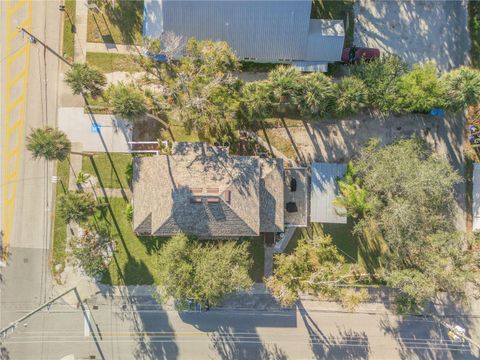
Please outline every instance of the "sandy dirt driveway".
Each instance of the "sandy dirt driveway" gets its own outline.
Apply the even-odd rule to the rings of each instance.
[[[355,45],[378,48],[383,52],[393,53],[398,55],[408,63],[411,64],[433,60],[437,63],[439,69],[443,71],[469,63],[470,42],[467,19],[467,1],[462,0],[452,1],[418,1],[414,0],[396,1],[386,1],[358,0],[354,6],[355,22],[355,28],[354,41]]]
[[[415,136],[425,139],[436,153],[448,159],[459,174],[463,175],[465,170],[464,161],[463,146],[465,123],[465,117],[461,114],[438,117],[427,115],[416,114],[382,117],[368,112],[357,115],[354,119],[338,120],[327,120],[311,123],[299,121],[296,125],[288,125],[288,134],[285,128],[281,127],[268,130],[272,135],[293,141],[300,154],[304,163],[323,162],[344,163],[355,157],[371,138],[378,138],[382,144],[388,144],[400,138],[408,138]],[[458,211],[458,224],[459,228],[465,229],[466,212],[465,195],[465,183],[461,183],[456,188]]]

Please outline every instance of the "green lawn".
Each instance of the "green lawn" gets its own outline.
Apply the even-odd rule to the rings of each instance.
[[[87,30],[87,42],[100,42],[122,44],[142,44],[143,18],[143,1],[121,0],[116,0],[114,8],[110,5],[102,5],[100,14],[93,11],[88,11]]]
[[[354,17],[353,10],[354,0],[313,0],[311,18],[316,19],[328,19],[343,20],[346,27],[345,32],[345,47],[349,47],[353,44],[354,26]]]
[[[128,202],[121,198],[109,198],[111,212],[106,210],[103,219],[98,211],[96,218],[97,221],[105,222],[110,229],[112,235],[116,240],[116,248],[115,255],[102,281],[107,284],[120,285],[153,284],[159,281],[157,268],[158,264],[157,254],[161,246],[170,238],[162,237],[139,237],[134,234],[131,223],[127,219],[125,211]],[[262,281],[264,262],[264,255],[263,238],[256,237],[237,240],[240,242],[246,241],[250,243],[249,250],[252,255],[254,265],[250,272],[251,276],[254,281]]]
[[[128,167],[132,160],[132,156],[129,154],[109,153],[111,154],[103,153],[99,153],[90,157],[84,156],[82,160],[82,171],[97,177],[99,179],[97,186],[107,188],[128,188],[127,174],[126,173]]]
[[[56,275],[62,271],[55,271],[55,265],[62,264],[62,270],[65,264],[66,256],[65,252],[66,246],[67,225],[65,219],[60,214],[56,205],[55,208],[55,213],[53,233],[53,247],[51,257],[52,274]],[[67,160],[57,162],[57,173],[58,181],[55,188],[56,194],[56,199],[68,189],[69,177],[69,161]]]
[[[264,245],[263,236],[258,237],[253,237],[243,238],[237,241],[241,242],[245,242],[245,241],[249,243],[249,249],[251,256],[253,260],[253,265],[250,271],[250,277],[256,282],[263,282],[264,268]]]
[[[469,30],[471,41],[471,55],[472,65],[475,67],[480,67],[480,2],[476,1],[468,1],[469,23]]]
[[[107,73],[119,71],[130,72],[130,73],[142,71],[142,68],[136,63],[132,60],[131,56],[126,54],[108,53],[87,52],[86,57],[87,62],[103,72]]]
[[[76,5],[76,0],[65,0],[64,4],[65,4],[64,20],[63,31],[63,54],[68,60],[73,61],[74,57],[74,53],[75,31],[76,31],[75,27]]]
[[[187,134],[183,126],[175,124],[171,124],[170,126],[176,142],[197,142],[202,141],[211,142],[211,139],[200,138],[198,134],[194,132]],[[160,139],[165,140],[172,140],[170,135],[168,131],[162,127],[160,134]]]
[[[380,262],[380,257],[385,245],[382,239],[378,238],[373,231],[366,230],[360,237],[352,234],[354,223],[350,217],[347,224],[327,224],[311,223],[308,229],[301,228],[297,229],[293,237],[289,243],[285,251],[287,253],[293,252],[299,240],[304,238],[310,235],[315,236],[330,235],[333,242],[345,258],[347,263],[357,263],[363,267],[367,271],[374,273],[383,265]]]

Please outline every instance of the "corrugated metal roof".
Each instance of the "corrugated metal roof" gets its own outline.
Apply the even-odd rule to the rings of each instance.
[[[266,1],[224,0],[220,1],[204,0],[195,1],[191,0],[145,0],[145,14],[144,35],[151,37],[158,37],[163,32],[172,32],[187,38],[194,37],[200,40],[208,39],[216,41],[223,40],[228,42],[240,59],[249,58],[256,61],[283,62],[297,60],[325,61],[322,51],[326,52],[329,60],[333,50],[326,48],[311,53],[319,56],[315,59],[307,58],[307,47],[309,41],[311,0],[304,0]],[[331,40],[338,42],[343,48],[343,37],[335,36],[326,36]],[[321,33],[314,32],[314,43],[318,36],[322,37]],[[341,58],[341,49],[335,58]],[[160,22],[155,24],[155,18]],[[331,46],[328,40],[326,45]]]
[[[472,204],[473,224],[472,226],[474,231],[480,230],[480,164],[474,164],[473,177],[472,181],[473,185],[472,194]]]
[[[311,189],[311,213],[310,218],[311,222],[322,223],[347,223],[347,216],[339,216],[336,211],[338,209],[333,204],[334,199],[339,193],[337,182],[337,178],[341,178],[346,174],[347,164],[323,163],[314,163],[311,167],[312,171],[311,180],[312,184]]]
[[[343,20],[324,20],[312,19],[310,22],[310,30],[308,36],[306,56],[304,60],[313,61],[320,59],[327,62],[331,62],[340,61],[344,44],[345,35],[344,34]]]

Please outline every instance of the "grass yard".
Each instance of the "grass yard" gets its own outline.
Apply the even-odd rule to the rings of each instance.
[[[194,132],[187,134],[183,126],[175,124],[171,124],[171,129],[176,142],[197,142],[202,141],[211,142],[211,139],[200,138],[198,134]],[[160,134],[160,140],[172,140],[170,135],[168,131],[162,127]]]
[[[110,227],[112,236],[117,240],[115,255],[109,266],[108,271],[102,280],[105,283],[115,285],[125,285],[152,284],[157,281],[157,262],[156,251],[168,238],[159,238],[139,237],[134,234],[131,223],[128,220],[125,212],[128,202],[122,198],[110,198],[111,214],[108,210],[103,221]]]
[[[333,242],[344,256],[347,263],[357,263],[367,271],[373,273],[383,266],[380,262],[380,256],[385,249],[385,245],[382,239],[378,238],[372,229],[365,231],[362,236],[355,236],[352,232],[354,224],[350,217],[347,224],[327,224],[311,223],[308,229],[301,228],[297,229],[293,237],[287,247],[284,253],[292,253],[297,245],[298,241],[309,236],[315,236],[330,235]]]
[[[99,153],[90,157],[84,156],[82,160],[82,172],[98,177],[98,187],[111,188],[128,188],[127,174],[127,170],[132,161],[132,156],[129,154],[109,153],[111,154],[103,153]]]
[[[96,216],[97,221],[101,221],[106,223],[110,229],[113,236],[117,241],[115,255],[102,282],[114,285],[124,285],[153,284],[158,282],[157,272],[158,267],[157,252],[168,239],[165,237],[139,237],[134,234],[131,223],[128,221],[125,210],[128,202],[121,198],[110,198],[109,201],[111,208],[111,212],[106,210],[104,219],[101,217],[99,211]],[[264,254],[263,239],[258,237],[253,238],[245,238],[238,241],[242,242],[246,241],[250,243],[249,249],[253,259],[254,265],[250,272],[251,276],[254,281],[262,281],[264,262]]]
[[[55,275],[61,272],[65,265],[66,255],[65,251],[66,247],[67,225],[66,221],[60,214],[58,210],[58,206],[55,206],[55,213],[53,233],[53,247],[51,257],[51,261],[52,273]],[[56,194],[56,204],[59,196],[68,190],[69,176],[69,160],[57,161],[57,173],[58,181],[55,188]],[[58,271],[55,270],[55,266],[60,264],[62,268]]]
[[[91,11],[88,12],[87,28],[87,42],[126,44],[142,44],[143,18],[143,9],[144,5],[143,1],[117,0],[113,8],[109,2],[105,2],[100,8],[102,10],[98,13]]]
[[[468,1],[469,23],[469,30],[471,41],[471,54],[472,65],[477,68],[480,67],[480,2],[476,1]]]
[[[282,128],[271,129],[267,128],[266,130],[268,141],[265,137],[263,130],[258,130],[257,135],[271,144],[274,147],[281,152],[286,156],[291,159],[295,159],[296,155],[295,151],[291,143],[286,134],[284,135],[279,132],[284,132],[286,131]]]
[[[65,0],[64,4],[65,4],[64,20],[63,29],[63,54],[68,60],[73,61],[74,57],[74,46],[76,29],[75,28],[76,6],[76,0]]]
[[[353,12],[354,0],[313,0],[311,18],[316,19],[327,19],[344,20],[345,28],[345,47],[349,47],[353,44],[354,26],[354,16]]]
[[[130,72],[130,73],[142,71],[141,67],[131,59],[131,56],[126,54],[108,53],[87,52],[86,57],[86,61],[91,65],[95,67],[105,73],[109,73],[119,71]]]
[[[253,260],[253,265],[250,271],[250,277],[256,282],[263,282],[264,268],[264,245],[263,236],[258,237],[253,237],[243,238],[237,241],[242,242],[249,242],[249,249],[251,256]]]

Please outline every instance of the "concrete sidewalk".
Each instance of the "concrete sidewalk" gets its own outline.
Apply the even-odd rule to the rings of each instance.
[[[77,63],[82,63],[86,61],[86,57],[87,29],[88,9],[84,1],[76,1],[76,8],[75,25],[76,31],[74,43],[74,61]]]
[[[58,108],[58,128],[66,133],[72,143],[82,143],[84,152],[118,152],[125,153],[130,151],[128,142],[132,140],[132,126],[129,122],[117,117],[113,115],[86,114],[83,108]]]
[[[144,52],[140,46],[132,45],[127,45],[111,43],[98,43],[86,42],[86,52],[102,52],[106,53],[129,54],[141,54]]]

